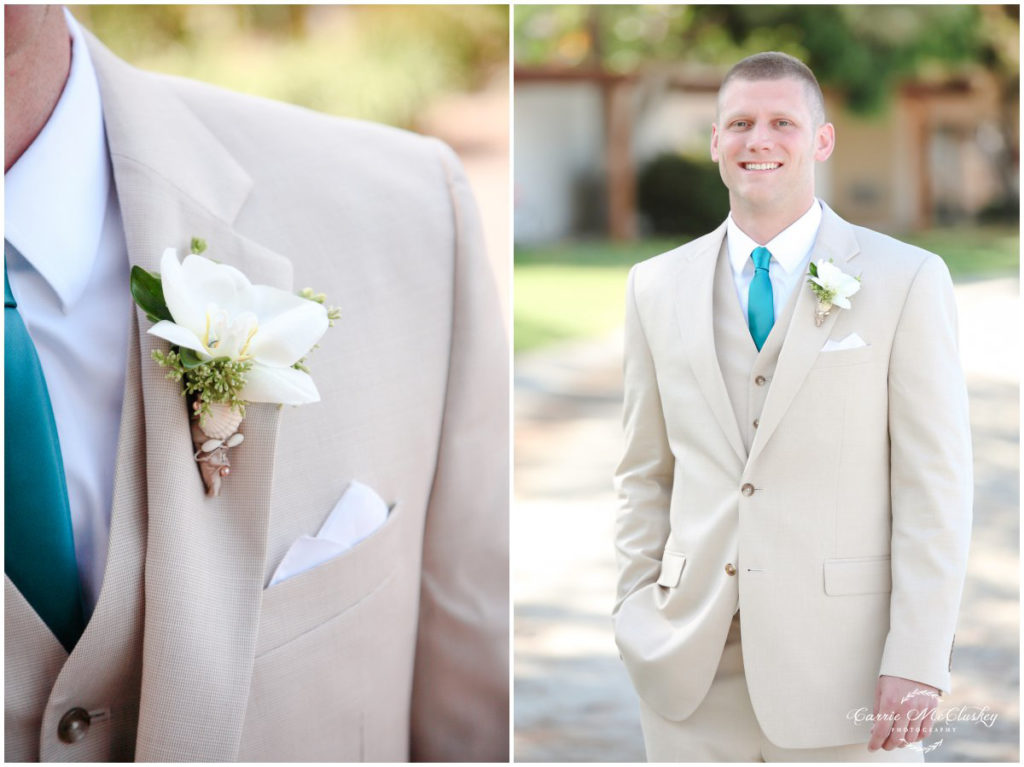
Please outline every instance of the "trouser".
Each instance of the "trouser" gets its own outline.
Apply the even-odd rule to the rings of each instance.
[[[648,762],[924,762],[922,751],[912,745],[901,749],[868,751],[866,743],[807,749],[789,749],[776,746],[762,732],[751,704],[744,674],[740,635],[739,615],[737,611],[730,629],[720,662],[708,694],[691,716],[682,722],[667,720],[640,700],[641,721]]]

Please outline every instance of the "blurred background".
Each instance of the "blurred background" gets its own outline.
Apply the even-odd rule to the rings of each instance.
[[[509,141],[508,7],[495,5],[421,6],[295,5],[69,5],[71,13],[117,55],[140,68],[197,79],[237,91],[288,102],[325,113],[379,122],[446,140],[461,158],[481,209],[488,251],[507,310],[509,293]]]
[[[621,452],[621,327],[628,267],[715,228],[728,213],[728,197],[708,150],[719,82],[733,63],[759,50],[785,50],[809,64],[821,82],[837,137],[836,152],[817,174],[817,194],[843,217],[927,248],[944,257],[953,274],[960,317],[961,354],[971,397],[976,479],[974,534],[953,664],[954,690],[939,709],[989,707],[995,723],[959,722],[929,738],[928,761],[1019,761],[1019,742],[1019,6],[827,6],[823,5],[607,6],[515,6],[514,12],[515,511],[512,530],[515,619],[515,752],[517,761],[632,761],[644,759],[635,695],[617,656],[610,621],[615,589],[613,473]]]

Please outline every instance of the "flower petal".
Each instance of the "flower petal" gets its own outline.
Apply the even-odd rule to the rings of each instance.
[[[845,309],[850,309],[851,305],[850,301],[845,297],[840,295],[836,295],[832,300],[832,303],[835,305]]]
[[[205,323],[205,310],[202,304],[195,301],[194,287],[190,285],[177,258],[177,251],[173,248],[167,248],[161,257],[161,281],[165,302],[176,325],[189,329],[196,334],[201,334]]]
[[[242,272],[231,266],[216,263],[202,256],[191,254],[184,259],[181,270],[195,302],[204,313],[211,303],[226,310],[232,315],[242,311],[251,309],[251,284]]]
[[[256,362],[248,373],[246,383],[239,395],[241,399],[250,402],[266,402],[290,405],[299,405],[320,401],[320,395],[312,379],[308,374],[290,367],[267,366]]]
[[[206,358],[205,350],[202,343],[195,333],[188,329],[173,322],[163,320],[150,327],[147,332],[164,339],[175,345],[199,352]]]
[[[328,326],[327,311],[322,305],[299,297],[298,302],[285,311],[262,319],[259,328],[250,345],[248,352],[254,359],[272,365],[289,366],[304,356],[320,339],[326,331]],[[256,285],[255,292],[275,289]]]

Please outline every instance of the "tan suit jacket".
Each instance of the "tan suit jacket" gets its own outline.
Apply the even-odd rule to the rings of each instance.
[[[208,499],[192,456],[188,414],[181,390],[149,356],[167,343],[145,332],[151,323],[135,314],[115,480],[110,551],[100,603],[70,659],[9,581],[5,591],[7,759],[194,761],[249,760],[505,761],[508,757],[507,346],[472,195],[454,153],[439,142],[385,127],[344,120],[131,68],[88,36],[103,99],[105,123],[130,262],[156,272],[166,246],[186,251],[192,235],[206,239],[211,257],[240,268],[252,281],[291,290],[311,286],[342,308],[342,317],[308,361],[323,401],[298,408],[250,405],[222,495]],[[315,534],[352,479],[373,487],[394,508],[382,528],[342,556],[269,588],[270,577],[295,538]],[[57,739],[58,720],[73,706],[95,714],[86,738],[70,746]]]
[[[829,260],[863,280],[849,310],[835,308],[819,328],[814,321],[816,299],[806,284],[801,284],[773,379],[750,384],[770,386],[748,454],[721,375],[713,339],[712,282],[726,227],[634,267],[629,277],[625,348],[625,453],[615,477],[622,502],[616,536],[620,573],[614,622],[618,646],[640,697],[666,719],[684,720],[698,707],[712,681],[734,612],[740,609],[743,658],[750,697],[763,732],[779,747],[808,748],[867,741],[869,728],[855,726],[847,713],[864,705],[871,711],[879,674],[899,676],[949,690],[951,649],[968,552],[972,499],[971,450],[966,392],[957,352],[955,308],[949,272],[938,256],[843,221],[826,206],[811,258]],[[868,345],[842,351],[822,351],[828,339],[843,339],[856,332]]]

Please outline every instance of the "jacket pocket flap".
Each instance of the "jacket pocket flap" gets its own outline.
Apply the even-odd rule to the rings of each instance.
[[[891,591],[892,583],[890,557],[868,557],[825,560],[824,565],[824,586],[826,594],[832,596],[859,594],[886,593]]]
[[[687,558],[683,554],[669,551],[664,551],[663,556],[661,570],[657,584],[664,587],[673,588],[677,587]]]

